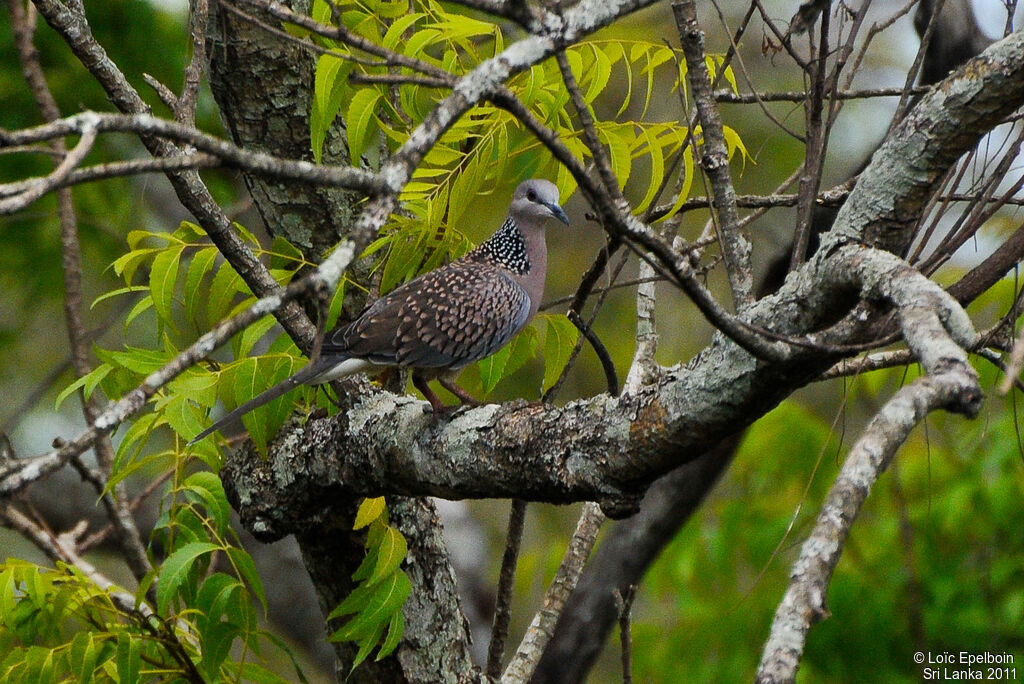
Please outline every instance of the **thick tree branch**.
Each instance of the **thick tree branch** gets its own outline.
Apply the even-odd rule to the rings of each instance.
[[[737,439],[733,439],[654,483],[642,503],[640,513],[613,526],[597,551],[560,621],[554,637],[534,676],[534,682],[555,682],[566,684],[582,681],[605,644],[616,618],[614,593],[640,581],[649,564],[684,523],[731,459]],[[964,305],[990,286],[1020,259],[1022,240],[1010,240],[1014,245],[1003,244],[994,255],[951,289]],[[910,350],[901,350],[845,362],[828,371],[854,374],[893,364],[903,365],[914,359]],[[955,46],[930,51],[924,70],[944,76],[955,66],[983,49],[983,45],[966,55]],[[757,95],[733,96],[731,92],[716,93],[717,101],[757,103]],[[802,93],[764,94],[764,100],[785,99],[801,103],[808,95]],[[956,35],[958,25],[953,32],[939,31],[931,47]],[[834,204],[820,197],[816,201],[822,206],[839,206],[847,198],[848,188]],[[822,212],[816,212],[814,232],[824,232],[830,225],[821,227]],[[863,94],[869,96],[903,94],[901,88]],[[956,196],[955,201],[978,201],[974,194]],[[849,91],[840,91],[834,96],[841,101],[853,94]],[[747,206],[751,199],[740,195],[739,206]],[[785,201],[790,207],[797,197],[790,194]],[[928,88],[918,87],[913,94],[923,94]],[[775,282],[767,290],[776,290],[782,282]],[[937,60],[940,66],[933,68],[932,60]],[[969,8],[968,2],[956,2]],[[783,269],[777,269],[781,281]],[[947,10],[955,3],[946,2]],[[1023,229],[1013,237],[1024,235]]]
[[[1024,33],[1017,32],[996,43],[934,87],[902,121],[874,155],[872,162],[859,179],[856,190],[840,210],[835,227],[822,241],[825,246],[848,241],[860,241],[901,255],[911,239],[922,208],[950,166],[978,140],[979,131],[987,132],[1019,107],[1024,86]]]

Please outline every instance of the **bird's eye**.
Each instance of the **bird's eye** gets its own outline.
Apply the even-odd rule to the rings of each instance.
[[[535,191],[531,189],[527,191],[526,198],[530,201],[536,201],[537,197]]]

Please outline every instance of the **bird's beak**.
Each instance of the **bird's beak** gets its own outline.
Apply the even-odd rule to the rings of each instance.
[[[545,203],[545,205],[550,211],[552,216],[567,225],[570,223],[569,219],[563,209],[557,203]]]

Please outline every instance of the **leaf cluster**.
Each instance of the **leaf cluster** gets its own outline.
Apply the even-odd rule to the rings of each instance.
[[[380,644],[376,657],[377,662],[392,653],[400,642],[404,629],[403,606],[411,591],[411,582],[400,566],[405,559],[408,549],[406,539],[399,530],[389,524],[384,497],[366,498],[359,507],[353,527],[367,530],[365,558],[351,577],[358,585],[328,616],[328,621],[351,615],[344,624],[329,636],[329,641],[352,641],[359,647],[352,664],[352,670],[365,661],[375,647]]]
[[[525,128],[515,116],[493,104],[483,103],[455,123],[428,152],[400,197],[406,214],[394,217],[392,228],[370,247],[370,253],[387,248],[388,257],[381,285],[384,292],[411,276],[435,266],[466,248],[466,239],[452,228],[465,220],[479,195],[510,190],[516,180],[530,176],[553,177],[565,200],[575,189],[575,180]],[[682,168],[676,180],[673,207],[658,220],[671,218],[689,195],[695,173],[692,142],[699,141],[699,128],[691,131],[686,121],[650,122],[648,114],[657,79],[669,79],[671,89],[685,89],[686,66],[680,52],[656,42],[595,39],[570,46],[564,50],[620,186],[639,195],[634,208],[640,213],[650,206],[680,158]],[[433,85],[417,82],[414,69],[366,59],[346,44],[311,35],[328,53],[318,58],[310,122],[312,153],[319,160],[333,121],[343,116],[352,164],[372,164],[407,141],[414,128],[447,92]],[[506,47],[498,24],[451,12],[435,0],[418,0],[413,3],[385,1],[336,3],[336,13],[325,0],[317,0],[312,16],[325,25],[337,19],[350,33],[400,55],[459,78]],[[506,86],[541,122],[553,129],[573,154],[586,163],[592,155],[570,109],[570,95],[552,58],[511,79]],[[747,154],[736,131],[726,128],[729,151]],[[367,78],[404,75],[409,82],[364,83]],[[622,100],[609,101],[613,78],[624,83]],[[721,58],[707,58],[713,75],[720,69]],[[642,160],[645,173],[633,175],[634,166]],[[735,88],[732,72],[727,68],[722,75]],[[594,115],[597,108],[609,111],[607,119]]]
[[[203,331],[252,304],[256,299],[234,268],[209,244],[200,226],[184,221],[174,233],[135,230],[128,234],[128,251],[112,263],[112,269],[126,284],[97,298],[92,306],[113,298],[130,298],[134,301],[124,320],[124,339],[130,340],[137,327],[148,338],[155,327],[155,341],[112,350],[94,346],[93,351],[101,362],[93,371],[70,384],[58,395],[57,405],[81,388],[87,397],[99,386],[108,397],[118,397],[138,385],[145,377],[167,363]],[[230,409],[293,373],[303,364],[297,348],[287,336],[279,336],[259,347],[276,323],[270,314],[232,338],[231,347],[234,361],[190,368],[155,395],[152,401],[153,411],[136,420],[118,445],[118,473],[122,478],[132,471],[124,469],[139,456],[156,428],[169,427],[178,445],[186,442],[203,429],[207,414],[219,400]],[[271,273],[283,286],[311,264],[287,241],[277,237],[266,250],[241,224],[234,224],[257,256],[267,261]],[[290,412],[292,403],[283,397],[242,418],[255,443],[262,450]],[[193,451],[213,470],[219,469],[219,453],[210,439],[198,444]],[[328,315],[332,321],[338,317],[346,290],[345,280],[329,302]],[[147,455],[147,460],[166,460],[174,451]],[[135,324],[144,319],[152,325]]]
[[[13,559],[6,560],[0,568],[0,680],[7,682],[94,681],[140,682],[149,681],[286,682],[260,663],[266,641],[291,657],[290,652],[277,637],[259,628],[254,601],[267,610],[263,587],[251,557],[239,545],[229,525],[230,508],[218,476],[203,470],[185,477],[169,494],[170,505],[156,525],[153,541],[167,553],[165,560],[140,582],[132,607],[114,599],[113,592],[128,596],[122,588],[102,588],[76,566],[60,563],[53,570]],[[305,681],[296,663],[295,675]]]

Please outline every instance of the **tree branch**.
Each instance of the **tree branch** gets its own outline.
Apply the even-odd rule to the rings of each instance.
[[[132,132],[143,136],[167,138],[180,141],[220,159],[225,166],[236,168],[255,174],[327,186],[335,186],[358,190],[370,196],[386,192],[389,187],[372,172],[348,166],[323,166],[304,161],[283,159],[263,153],[245,150],[233,144],[184,125],[144,114],[127,115],[84,112],[52,123],[18,131],[0,131],[0,148],[52,140],[70,135],[93,135],[105,132]],[[24,206],[8,207],[9,199],[0,203],[0,213],[13,213]],[[31,201],[42,195],[36,194]]]
[[[742,311],[753,301],[753,285],[750,259],[751,245],[740,231],[735,192],[729,170],[728,149],[724,137],[722,121],[713,98],[711,81],[705,61],[703,32],[698,24],[695,3],[691,0],[678,0],[671,3],[687,64],[687,73],[703,134],[701,166],[710,178],[714,199],[712,215],[716,220],[715,226],[719,233],[728,276],[737,310]]]
[[[311,291],[333,291],[355,254],[350,243],[341,246],[311,274],[290,284],[281,294],[262,298],[241,313],[220,323],[158,370],[147,377],[142,384],[106,408],[85,431],[69,442],[46,454],[30,458],[0,462],[0,495],[10,495],[20,491],[33,482],[60,468],[70,459],[82,453],[93,445],[97,438],[110,433],[122,422],[139,411],[159,389],[229,340],[233,335],[267,314],[275,312],[285,304]]]
[[[919,378],[892,397],[874,417],[852,449],[824,503],[811,534],[803,545],[791,575],[791,582],[775,615],[756,678],[758,683],[793,682],[800,662],[807,633],[812,625],[829,616],[825,598],[828,585],[851,527],[873,485],[891,462],[896,451],[912,430],[930,411],[962,402],[964,395],[977,394],[976,377],[968,366],[959,366],[939,374]]]
[[[504,684],[514,684],[528,681],[550,639],[557,620],[576,585],[605,517],[594,503],[585,503],[576,529],[557,572],[545,595],[542,607],[534,617],[518,650],[506,669],[500,681]]]
[[[149,114],[151,108],[139,95],[93,36],[81,0],[32,0],[48,24],[59,34],[82,64],[103,88],[111,102],[124,114]],[[253,254],[247,245],[233,230],[230,220],[219,207],[195,171],[171,171],[167,176],[181,203],[196,219],[235,270],[257,296],[265,296],[279,291],[279,286],[268,270]],[[311,346],[315,329],[298,305],[289,302],[275,314],[282,326],[301,348]],[[180,151],[168,141],[143,135],[141,141],[155,157],[179,157]]]

